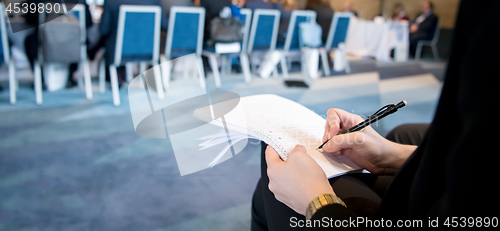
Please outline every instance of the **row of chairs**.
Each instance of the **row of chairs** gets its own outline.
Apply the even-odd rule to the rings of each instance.
[[[200,86],[205,89],[205,73],[202,62],[202,56],[206,56],[213,73],[216,87],[221,87],[221,79],[217,61],[217,57],[225,54],[217,53],[214,48],[203,47],[203,39],[205,20],[205,9],[200,7],[185,7],[175,6],[171,8],[164,56],[160,56],[160,30],[161,8],[156,6],[121,5],[120,9],[114,62],[105,67],[104,59],[100,61],[99,74],[99,92],[105,92],[105,68],[109,68],[113,101],[114,105],[120,105],[118,84],[117,67],[123,65],[127,67],[132,63],[140,63],[140,72],[144,72],[148,64],[153,66],[154,79],[158,98],[163,99],[170,85],[172,66],[168,60],[194,53],[197,59],[196,65],[199,71]],[[300,53],[298,30],[298,23],[316,21],[316,15],[315,11],[299,10],[293,11],[291,17],[284,46],[277,47],[277,42],[280,14],[279,10],[258,9],[253,12],[249,9],[241,9],[241,20],[244,26],[244,36],[239,54],[241,66],[246,82],[251,82],[251,71],[248,57],[257,52],[281,49],[284,55],[280,63],[284,78],[288,78],[288,70],[287,57],[296,53]],[[323,69],[326,76],[330,74],[326,53],[330,50],[338,47],[339,43],[345,42],[348,26],[352,13],[336,13],[332,20],[326,44],[320,50]],[[82,55],[82,61],[79,66],[83,73],[87,99],[92,99],[92,88],[88,63],[86,55]],[[35,71],[35,87],[37,103],[42,104],[40,68],[38,62]],[[77,6],[72,10],[80,21],[85,22],[85,15],[83,6]],[[15,93],[16,87],[15,74],[11,74],[11,103],[15,103]],[[130,82],[132,78],[131,68],[127,68],[127,78]],[[86,49],[83,41],[81,50]],[[86,31],[83,23],[82,23],[82,31]],[[9,56],[4,60],[10,60]],[[273,72],[277,75],[277,69]],[[2,32],[6,31],[2,27]]]

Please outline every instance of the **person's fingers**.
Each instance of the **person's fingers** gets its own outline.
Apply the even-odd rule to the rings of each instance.
[[[327,111],[327,117],[325,123],[325,132],[322,141],[324,142],[331,138],[332,136],[337,134],[340,129],[340,119],[337,111],[341,109],[336,109],[332,108]]]
[[[274,165],[276,163],[282,162],[282,161],[279,156],[279,155],[272,147],[268,145],[266,149],[265,154],[266,161],[268,166],[270,165]]]
[[[334,136],[330,141],[323,146],[323,150],[330,153],[334,153],[340,151],[344,149],[348,149],[352,148],[359,143],[356,139],[360,138],[359,137],[355,137],[360,135],[363,136],[363,134],[359,134],[359,132],[355,132],[353,133],[343,134]]]

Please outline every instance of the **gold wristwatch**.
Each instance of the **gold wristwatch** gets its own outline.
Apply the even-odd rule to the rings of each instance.
[[[316,211],[323,207],[327,205],[334,204],[340,204],[345,207],[347,207],[343,201],[338,197],[332,194],[323,194],[315,198],[310,202],[306,211],[306,220],[310,220],[312,216],[316,213]]]

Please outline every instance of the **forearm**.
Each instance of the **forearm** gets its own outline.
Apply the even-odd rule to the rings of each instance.
[[[391,141],[387,141],[391,143],[389,143],[389,148],[387,152],[385,154],[386,158],[382,165],[385,167],[385,174],[395,174],[403,165],[416,149],[418,147],[415,145],[407,145],[399,144]]]

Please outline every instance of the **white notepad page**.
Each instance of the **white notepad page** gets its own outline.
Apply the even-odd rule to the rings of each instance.
[[[325,119],[307,108],[295,102],[279,96],[270,94],[257,95],[240,98],[239,104],[232,110],[224,116],[225,121],[228,129],[234,131],[246,134],[261,140],[267,143],[275,149],[282,159],[286,161],[290,151],[298,144],[305,146],[308,154],[315,160],[324,171],[328,178],[343,174],[348,171],[362,169],[345,156],[334,156],[326,152],[317,149],[322,143],[322,139],[324,132]],[[211,121],[212,124],[223,127],[222,118]],[[195,112],[195,117],[206,120],[208,118],[201,118],[200,113]],[[241,119],[243,114],[246,119]]]

